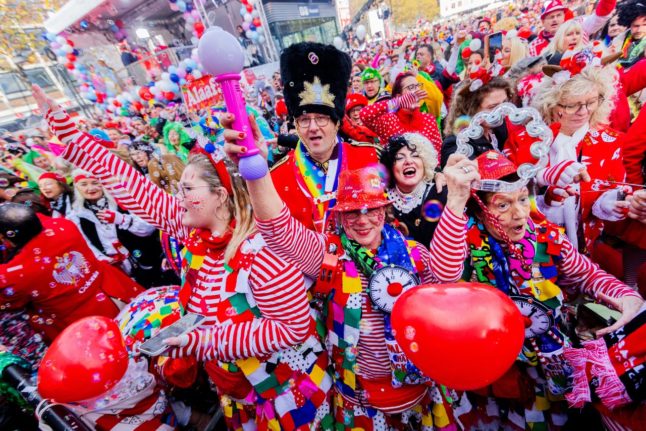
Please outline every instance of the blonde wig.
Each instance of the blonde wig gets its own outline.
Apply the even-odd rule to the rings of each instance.
[[[565,43],[565,36],[571,31],[579,31],[580,35],[580,40],[576,47],[573,48],[574,51],[579,51],[585,46],[584,39],[584,32],[580,21],[572,19],[565,22],[559,27],[547,48],[546,47],[543,56],[552,55],[558,52],[562,54],[569,50]]]
[[[510,37],[505,39],[510,45],[510,53],[509,64],[502,65],[507,68],[510,68],[517,64],[522,59],[527,57],[528,53],[527,45],[518,37]]]
[[[592,128],[596,128],[600,125],[608,123],[609,117],[614,105],[614,101],[616,94],[616,84],[618,80],[618,73],[614,67],[610,65],[606,67],[588,66],[578,74],[568,78],[562,74],[568,72],[560,72],[551,77],[545,76],[538,86],[532,104],[541,114],[547,125],[558,121],[555,108],[566,98],[588,95],[595,91],[604,99],[592,114],[589,123]]]

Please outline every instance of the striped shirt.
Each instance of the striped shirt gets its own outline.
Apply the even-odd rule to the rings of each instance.
[[[257,305],[262,317],[249,321],[221,326],[223,318],[216,315],[217,305],[225,298],[225,264],[222,251],[206,255],[200,268],[187,307],[188,311],[199,313],[207,317],[198,330],[189,334],[189,344],[181,349],[175,349],[171,356],[195,355],[201,360],[216,359],[226,361],[241,358],[266,355],[302,343],[313,330],[304,280],[299,271],[288,264],[265,246],[264,241],[259,234],[253,234],[240,245],[250,251],[246,258],[253,259],[247,277],[248,286],[238,286],[236,291],[245,292],[251,306]],[[75,165],[96,175],[108,191],[115,197],[121,206],[182,242],[188,238],[190,229],[182,224],[183,211],[177,198],[166,193],[125,162],[110,152],[88,134],[80,132],[64,110],[46,115],[50,127],[62,142],[67,146],[62,156]]]
[[[325,235],[310,230],[291,216],[285,205],[279,216],[272,220],[256,221],[259,229],[270,248],[283,258],[297,266],[306,276],[317,280],[324,256],[326,240]],[[422,283],[430,283],[453,282],[459,279],[463,270],[463,263],[466,256],[466,218],[457,216],[446,209],[435,232],[430,252],[422,244],[417,244],[425,269],[420,275]],[[373,308],[366,291],[368,280],[360,271],[360,276],[363,289],[362,301],[362,315],[357,360],[359,376],[369,379],[375,379],[390,376],[391,368],[385,341],[383,311]]]

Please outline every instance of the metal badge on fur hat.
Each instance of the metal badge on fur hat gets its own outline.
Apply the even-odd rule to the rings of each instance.
[[[339,177],[336,200],[336,204],[332,210],[342,212],[361,210],[366,210],[385,206],[389,204],[385,190],[385,184],[384,179],[380,171],[375,167],[367,167],[362,169],[343,171]]]
[[[350,77],[351,65],[350,57],[333,46],[316,43],[305,42],[292,45],[285,49],[281,55],[280,64],[281,75],[284,86],[285,103],[290,116],[297,117],[305,113],[317,113],[329,115],[337,120],[343,118],[345,110],[345,102],[347,91],[347,83]]]

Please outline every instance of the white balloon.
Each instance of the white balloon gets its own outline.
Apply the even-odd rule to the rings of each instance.
[[[366,29],[364,25],[359,25],[356,30],[356,35],[358,39],[362,41],[365,39],[367,30]]]
[[[469,47],[472,52],[478,51],[482,46],[482,42],[480,39],[476,38],[470,42]]]
[[[245,34],[247,37],[247,38],[251,39],[253,34],[256,33],[250,30],[247,30],[245,33]]]
[[[337,36],[335,36],[333,40],[333,44],[337,49],[341,50],[343,47],[343,41],[341,37]]]
[[[253,20],[253,18],[251,14],[247,13],[246,13],[243,18],[245,22],[252,22]]]
[[[260,15],[259,11],[254,9],[251,13],[251,16],[254,18],[258,18]]]
[[[170,74],[166,72],[163,72],[161,75],[161,81],[169,81],[170,79]]]
[[[193,77],[196,79],[198,79],[202,77],[202,72],[198,70],[194,70],[192,73]]]
[[[265,31],[263,27],[261,26],[256,28],[256,32],[257,32],[259,36],[263,36],[265,33]]]
[[[264,36],[260,35],[258,37],[258,43],[260,44],[264,44],[266,40]]]

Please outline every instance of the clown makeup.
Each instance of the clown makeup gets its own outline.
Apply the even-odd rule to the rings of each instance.
[[[96,202],[104,196],[103,189],[101,184],[99,180],[95,178],[86,178],[76,181],[75,185],[79,192],[82,198],[88,201]]]
[[[195,228],[206,228],[211,229],[219,209],[224,205],[227,198],[225,193],[221,192],[225,189],[212,190],[212,188],[201,176],[202,172],[195,167],[189,164],[184,170],[178,187],[179,189],[176,195],[179,200],[181,208],[183,209],[182,222],[185,226]]]
[[[350,211],[341,213],[341,224],[348,238],[354,240],[362,246],[368,249],[373,250],[377,249],[381,243],[381,234],[385,221],[385,207],[379,207],[379,208]]]
[[[39,189],[44,197],[49,200],[54,200],[60,196],[64,192],[63,188],[59,182],[52,178],[44,178],[38,182]]]
[[[530,206],[529,191],[527,187],[524,187],[519,190],[513,192],[497,193],[492,193],[486,201],[486,207],[493,216],[498,219],[498,224],[501,230],[514,242],[520,241],[524,237],[526,230],[530,212]],[[486,217],[484,217],[483,223],[488,232],[497,240],[503,240],[499,230],[493,222]]]

